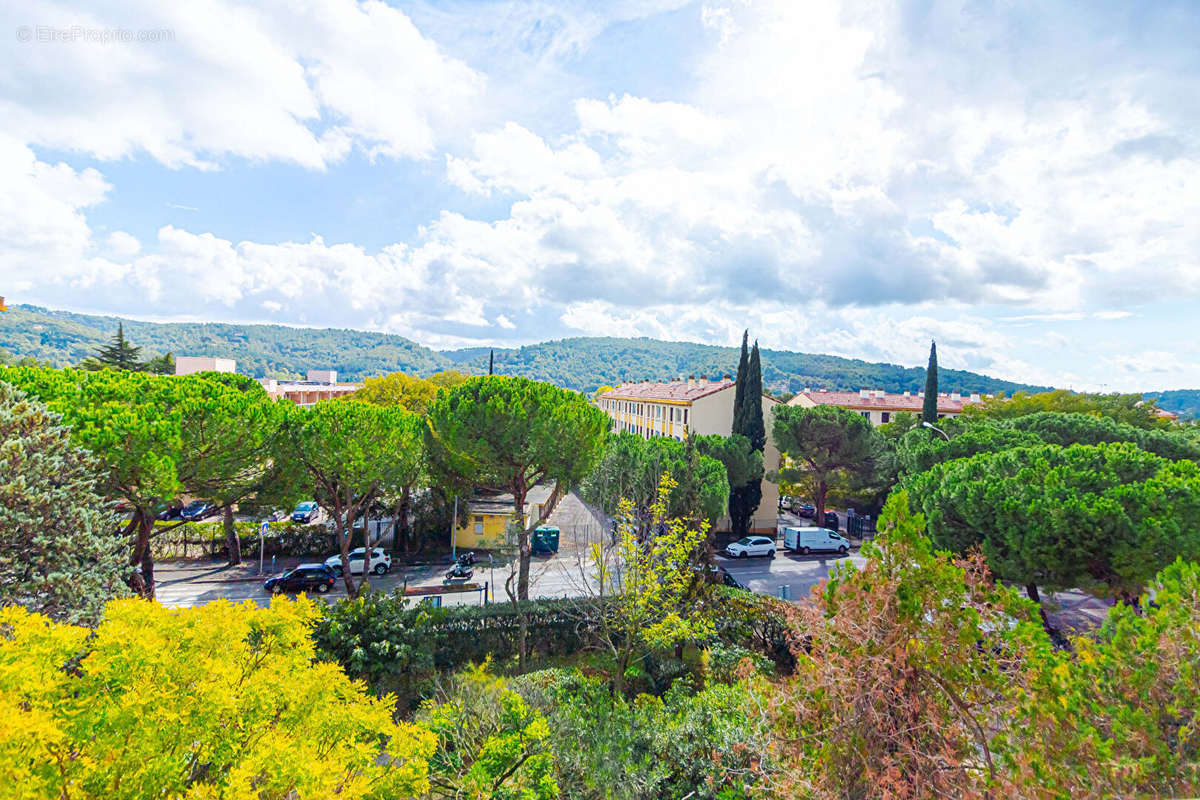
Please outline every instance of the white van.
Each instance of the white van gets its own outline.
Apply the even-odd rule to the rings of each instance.
[[[838,533],[829,529],[812,527],[787,527],[782,530],[785,550],[807,554],[811,552],[837,552],[844,555],[849,552],[850,546],[849,541]]]

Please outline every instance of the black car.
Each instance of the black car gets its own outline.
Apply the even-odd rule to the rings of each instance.
[[[824,515],[824,527],[836,531],[840,530],[840,523],[837,513],[830,511],[826,511]]]
[[[160,507],[156,515],[156,519],[160,521],[171,521],[181,519],[182,508],[171,505]]]
[[[269,593],[275,594],[287,591],[305,591],[314,590],[319,593],[325,593],[332,589],[336,582],[336,577],[332,569],[323,564],[310,563],[312,564],[302,564],[277,576],[268,579],[264,584],[264,589]]]
[[[747,587],[739,581],[723,567],[718,567],[721,577],[721,581],[723,585],[738,589],[747,590]]]
[[[201,500],[195,500],[190,503],[180,511],[180,518],[184,520],[193,521],[199,520],[212,514],[215,508],[211,503]]]

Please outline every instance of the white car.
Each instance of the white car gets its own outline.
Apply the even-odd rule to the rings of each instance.
[[[374,548],[372,552],[370,568],[374,574],[381,575],[390,570],[391,564],[390,555],[380,548]],[[349,555],[349,563],[351,574],[362,574],[364,570],[365,548],[360,547],[351,551]],[[324,564],[334,570],[335,574],[339,576],[343,574],[341,557],[339,553],[325,560]]]
[[[743,558],[751,556],[766,556],[774,559],[776,548],[775,541],[771,538],[764,536],[747,536],[726,546],[724,551],[727,556],[734,558]]]

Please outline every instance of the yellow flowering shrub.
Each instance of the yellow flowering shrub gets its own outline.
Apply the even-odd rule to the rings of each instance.
[[[406,798],[428,791],[428,760],[435,746],[435,736],[423,727],[393,722],[391,697],[372,698],[335,665],[315,661],[310,629],[318,609],[304,598],[273,603],[269,609],[220,601],[193,609],[173,610],[137,598],[111,602],[96,630],[56,622],[18,607],[0,608],[0,784],[8,798],[256,798]]]

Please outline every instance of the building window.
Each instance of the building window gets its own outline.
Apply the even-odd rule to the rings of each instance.
[[[474,527],[474,532],[477,534],[484,534],[484,527],[482,523],[476,523]]]
[[[868,411],[859,411],[860,415],[865,418],[869,420],[870,418],[870,412]]]
[[[683,411],[683,423],[686,424],[688,423],[688,409],[685,408]]]
[[[881,412],[881,423],[888,423],[890,420],[890,412]]]

